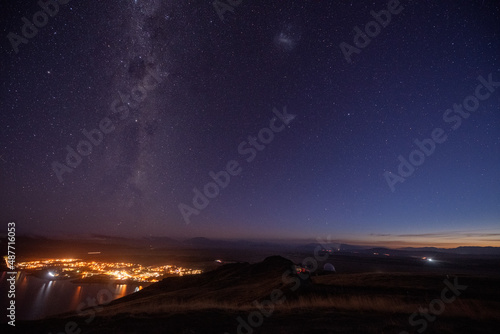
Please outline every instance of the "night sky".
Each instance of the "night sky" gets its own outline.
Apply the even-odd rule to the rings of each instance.
[[[266,1],[194,1],[152,0],[60,1],[56,8],[51,4],[42,15],[36,1],[2,2],[2,20],[0,110],[0,220],[4,222],[4,234],[9,220],[17,221],[17,233],[48,236],[103,235],[130,237],[166,236],[176,238],[204,237],[221,238],[312,239],[329,235],[334,239],[367,244],[456,246],[461,245],[500,245],[500,7],[496,1],[358,1],[308,0]]]

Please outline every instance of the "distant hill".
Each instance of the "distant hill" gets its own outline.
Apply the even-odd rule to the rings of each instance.
[[[273,241],[225,240],[198,237],[182,240],[164,236],[151,236],[139,238],[128,238],[96,234],[90,234],[82,236],[64,236],[57,238],[50,238],[33,235],[25,236],[21,235],[16,238],[16,242],[24,249],[22,255],[32,257],[37,255],[42,248],[45,256],[63,256],[67,254],[74,256],[83,256],[90,251],[101,251],[103,255],[130,254],[133,249],[147,251],[162,251],[175,252],[180,249],[197,251],[202,250],[241,250],[260,251],[267,254],[278,254],[285,255],[293,253],[313,253],[318,246],[329,250],[333,253],[340,253],[351,254],[356,253],[368,255],[375,253],[384,254],[390,254],[390,256],[408,256],[412,257],[419,256],[435,256],[441,254],[447,254],[451,256],[481,256],[496,257],[500,256],[500,247],[481,247],[463,246],[449,249],[433,247],[407,247],[395,249],[384,247],[379,247],[330,242],[325,245],[315,242],[299,244],[285,241]]]
[[[198,275],[179,277],[169,277],[138,292],[111,303],[107,308],[111,313],[126,311],[132,304],[143,303],[163,303],[167,301],[182,301],[186,303],[204,302],[208,300],[212,303],[229,303],[242,304],[251,303],[254,299],[267,298],[273,289],[284,288],[282,274],[287,273],[290,278],[297,277],[293,262],[280,256],[272,256],[259,263],[254,264],[244,263],[233,263],[223,265],[215,270]]]
[[[401,248],[401,250],[416,252],[435,252],[455,254],[470,255],[500,255],[500,247],[494,247],[464,246],[459,246],[461,247],[447,249],[443,248],[429,247],[423,247],[417,248],[411,247]]]

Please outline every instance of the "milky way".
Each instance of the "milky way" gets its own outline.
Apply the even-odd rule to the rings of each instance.
[[[475,3],[401,1],[398,8],[388,8],[388,2],[285,1],[244,1],[219,14],[212,1],[131,0],[127,1],[73,1],[59,6],[35,32],[23,26],[42,10],[38,4],[2,3],[3,22],[0,148],[1,220],[17,220],[20,233],[53,235],[70,234],[104,234],[129,236],[313,238],[328,234],[351,240],[425,243],[430,242],[471,244],[496,240],[500,216],[499,93],[499,8],[493,0]],[[179,209],[179,203],[193,204],[194,191],[215,180],[210,175],[225,170],[232,159],[243,167],[187,225]],[[491,93],[467,118],[461,113],[461,128],[455,132],[445,110],[468,101],[482,78],[492,76]],[[265,135],[274,109],[285,109],[297,118],[267,144]],[[386,175],[397,175],[401,157],[419,165],[391,190]],[[426,138],[431,138],[435,128],[448,136],[428,154],[413,153]],[[258,153],[250,164],[237,150],[244,140]],[[12,33],[24,39],[13,48]]]

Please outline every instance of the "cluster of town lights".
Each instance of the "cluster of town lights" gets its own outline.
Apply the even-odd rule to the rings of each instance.
[[[128,280],[142,282],[156,282],[163,277],[167,275],[176,275],[181,276],[195,274],[199,274],[203,271],[196,269],[191,269],[180,267],[174,265],[152,266],[144,266],[139,264],[119,262],[109,262],[83,261],[79,259],[47,259],[24,262],[18,262],[16,267],[21,270],[33,271],[48,270],[48,276],[51,278],[86,278],[94,276],[106,277],[112,280]]]

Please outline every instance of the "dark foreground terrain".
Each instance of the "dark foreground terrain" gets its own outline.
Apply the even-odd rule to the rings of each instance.
[[[468,263],[457,270],[443,264],[444,269],[438,270],[415,264],[416,271],[409,272],[405,266],[411,266],[411,260],[401,260],[390,272],[369,268],[369,272],[329,273],[323,272],[321,263],[309,273],[297,273],[297,268],[292,261],[280,256],[272,256],[259,263],[235,263],[222,265],[216,269],[200,275],[167,278],[140,291],[107,304],[87,309],[84,316],[77,316],[73,313],[36,321],[16,321],[16,333],[204,333],[284,333],[289,334],[358,333],[498,333],[500,325],[500,276],[485,261],[483,273],[476,263]],[[368,263],[374,263],[374,267],[387,269],[388,264],[372,259],[364,259]],[[400,272],[394,268],[403,268]]]

